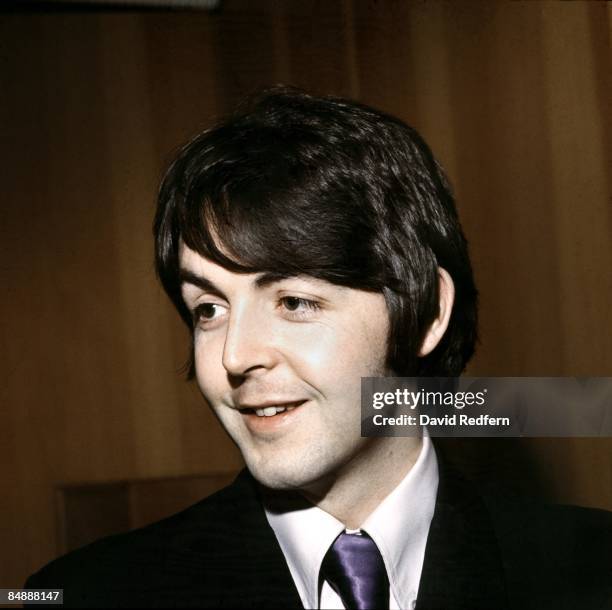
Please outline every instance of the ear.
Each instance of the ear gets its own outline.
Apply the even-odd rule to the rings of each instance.
[[[442,338],[448,326],[455,296],[455,290],[453,281],[449,273],[441,267],[438,268],[439,286],[439,311],[438,315],[431,324],[428,330],[418,353],[418,357],[423,357],[429,354],[438,344]]]

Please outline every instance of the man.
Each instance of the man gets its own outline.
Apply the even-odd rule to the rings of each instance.
[[[242,452],[247,468],[232,485],[177,515],[137,531],[105,539],[51,563],[28,581],[27,587],[63,587],[67,606],[346,608],[611,608],[610,518],[601,511],[539,508],[481,494],[438,459],[427,433],[421,438],[362,438],[360,432],[360,378],[373,376],[460,375],[473,352],[476,335],[476,293],[467,250],[449,187],[429,149],[417,133],[397,119],[357,103],[335,98],[317,98],[295,90],[275,88],[242,106],[229,120],[195,138],[182,149],[162,184],[155,226],[157,269],[161,282],[193,335],[190,368],[208,404]]]

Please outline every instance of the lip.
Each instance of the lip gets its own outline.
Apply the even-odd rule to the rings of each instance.
[[[250,406],[242,406],[240,411],[243,419],[248,430],[255,436],[267,436],[276,435],[283,432],[297,420],[299,419],[304,408],[309,401],[305,400],[298,401],[275,402],[266,401],[266,403],[258,403],[256,407]],[[272,416],[258,416],[250,409],[257,408],[264,408],[267,406],[275,406],[281,404],[292,404],[296,402],[296,408],[289,411],[284,411]],[[242,409],[249,409],[247,412]]]

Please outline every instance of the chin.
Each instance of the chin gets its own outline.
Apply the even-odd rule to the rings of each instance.
[[[284,464],[256,463],[251,463],[247,458],[246,463],[247,467],[255,479],[262,485],[270,489],[277,490],[297,490],[306,488],[320,477],[320,473],[309,472],[309,469],[303,465],[282,463]]]

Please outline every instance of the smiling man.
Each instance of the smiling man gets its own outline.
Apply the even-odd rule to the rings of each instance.
[[[277,89],[252,102],[223,124],[199,136],[185,147],[165,178],[155,227],[158,271],[164,285],[193,334],[192,371],[204,397],[243,454],[249,474],[256,482],[272,543],[280,547],[304,607],[382,606],[408,607],[415,603],[438,482],[436,458],[429,439],[361,437],[360,404],[361,377],[422,373],[459,374],[473,349],[476,295],[465,244],[445,179],[426,145],[415,132],[396,119],[351,102]],[[346,529],[354,531],[348,542],[371,540],[382,566],[381,598],[356,600],[334,580],[327,551]],[[406,512],[392,524],[389,518],[392,509]],[[441,343],[450,324],[454,331]]]
[[[361,437],[360,378],[378,376],[459,376],[473,352],[476,335],[476,293],[466,245],[446,179],[426,144],[415,131],[394,117],[349,100],[315,97],[293,89],[275,88],[246,103],[224,122],[196,137],[182,149],[163,181],[154,228],[158,276],[191,333],[190,377],[196,380],[204,398],[244,456],[246,468],[232,485],[177,515],[137,531],[108,538],[53,562],[28,581],[28,587],[64,587],[65,605],[90,606],[273,608],[405,608],[434,609],[607,607],[610,591],[609,519],[603,512],[542,509],[482,495],[438,459],[430,438]],[[577,553],[577,541],[590,541]]]

